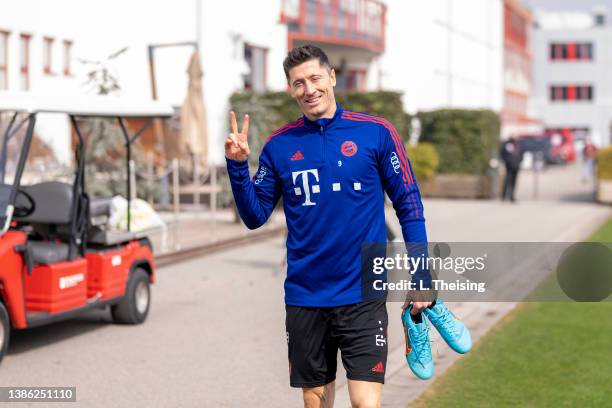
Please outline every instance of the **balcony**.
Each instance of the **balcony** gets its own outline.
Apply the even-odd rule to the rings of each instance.
[[[506,0],[504,4],[504,31],[505,47],[512,47],[530,56],[530,27],[532,23],[532,17],[528,9],[527,9],[515,0]]]
[[[374,55],[379,55],[384,51],[385,43],[385,28],[386,6],[378,0],[282,0],[281,21],[288,25],[288,48],[290,49],[298,43],[319,43],[327,45],[345,46],[368,51]]]

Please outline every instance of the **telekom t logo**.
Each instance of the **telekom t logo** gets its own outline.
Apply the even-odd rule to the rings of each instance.
[[[293,185],[296,185],[296,180],[300,175],[302,182],[305,198],[305,202],[301,205],[306,206],[312,206],[317,204],[310,200],[311,196],[311,193],[316,194],[320,192],[320,186],[317,184],[312,185],[312,191],[310,190],[309,179],[309,174],[313,174],[317,183],[319,182],[319,177],[317,169],[306,169],[308,170],[298,171],[292,172]],[[294,190],[296,195],[298,196],[302,195],[302,189],[299,187],[295,187]]]

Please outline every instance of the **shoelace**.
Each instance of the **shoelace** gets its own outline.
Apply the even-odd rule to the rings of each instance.
[[[439,316],[439,321],[442,328],[446,331],[450,332],[455,336],[459,336],[459,332],[455,323],[455,319],[449,311],[443,311]]]
[[[422,361],[422,357],[432,359],[431,352],[428,353],[425,346],[429,341],[429,327],[426,327],[423,331],[413,330],[412,331],[411,341],[413,345],[412,350],[416,353],[416,357],[417,361],[424,365]]]

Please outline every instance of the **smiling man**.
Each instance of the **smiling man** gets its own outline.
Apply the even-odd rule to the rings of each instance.
[[[379,407],[387,362],[387,313],[384,295],[377,299],[362,299],[361,247],[364,242],[386,242],[384,192],[390,196],[401,225],[405,242],[427,243],[421,197],[401,139],[394,127],[386,119],[342,109],[334,99],[335,74],[325,53],[317,47],[306,45],[291,50],[284,62],[284,69],[291,94],[303,113],[303,117],[282,127],[270,135],[260,156],[260,167],[251,181],[247,161],[250,152],[247,140],[249,117],[245,116],[242,131],[238,131],[235,113],[230,113],[232,132],[224,145],[232,189],[241,218],[249,229],[257,228],[266,222],[278,200],[282,196],[287,225],[287,276],[285,282],[286,324],[291,386],[302,388],[305,407],[333,407],[338,349],[347,374],[351,403],[356,407]],[[426,301],[403,305],[415,315],[432,304]],[[430,272],[422,271],[413,277],[431,286]]]

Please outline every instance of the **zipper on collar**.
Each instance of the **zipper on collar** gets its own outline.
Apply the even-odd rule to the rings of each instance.
[[[325,130],[323,125],[320,125],[319,129],[321,137],[322,154],[322,158],[325,165],[327,163],[326,156],[326,151],[325,134]]]

